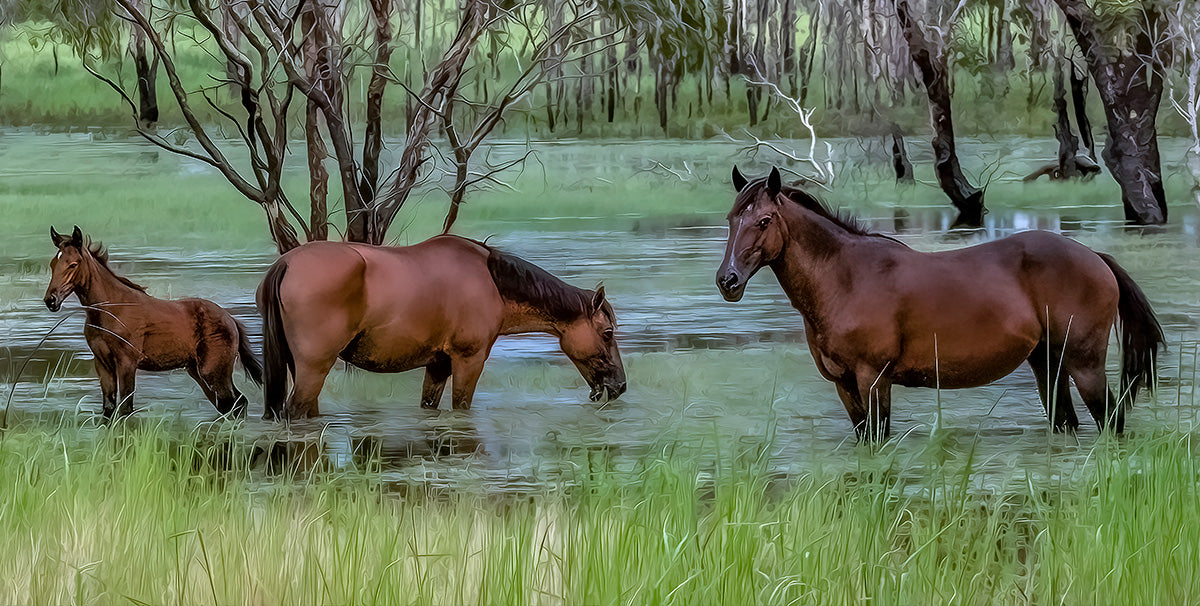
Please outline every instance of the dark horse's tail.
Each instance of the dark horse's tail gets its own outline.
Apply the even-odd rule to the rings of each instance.
[[[286,394],[288,371],[294,372],[294,360],[283,328],[282,311],[279,295],[279,291],[286,269],[286,263],[276,262],[267,272],[261,290],[260,312],[263,318],[264,354],[264,397],[265,405],[264,418],[277,418],[282,416]]]
[[[244,324],[235,318],[234,320],[239,332],[239,358],[244,369],[254,383],[261,386],[263,383],[263,369],[261,361],[254,353],[251,347],[248,336],[248,332]]]
[[[1139,388],[1144,384],[1150,393],[1154,389],[1156,373],[1156,363],[1159,346],[1165,344],[1164,334],[1146,296],[1122,267],[1110,255],[1098,253],[1116,277],[1119,288],[1118,316],[1120,320],[1122,361],[1121,396],[1130,405],[1135,401]]]

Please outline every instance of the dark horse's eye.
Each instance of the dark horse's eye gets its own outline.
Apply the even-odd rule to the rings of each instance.
[[[767,215],[762,218],[758,221],[757,225],[760,229],[764,229],[768,226],[771,221],[771,216]]]
[[[610,328],[603,331],[603,337],[605,341],[611,341],[614,336],[614,330]]]

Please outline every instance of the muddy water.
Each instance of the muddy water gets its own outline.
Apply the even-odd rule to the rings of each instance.
[[[391,480],[449,486],[481,482],[497,491],[528,491],[576,476],[581,461],[598,452],[618,462],[656,453],[691,453],[707,460],[770,440],[771,463],[783,473],[800,472],[819,461],[852,459],[851,429],[831,385],[819,378],[806,349],[801,321],[767,271],[756,277],[739,304],[724,303],[711,283],[724,246],[723,208],[700,212],[573,221],[564,229],[558,221],[506,220],[489,223],[490,243],[518,254],[583,287],[603,281],[620,319],[619,337],[631,384],[622,399],[605,404],[588,403],[586,387],[548,336],[507,337],[495,347],[471,412],[427,411],[417,407],[421,372],[383,377],[337,368],[324,395],[322,418],[289,426],[260,421],[261,395],[240,375],[235,379],[251,393],[251,416],[238,430],[265,464],[352,466],[366,453],[379,456]],[[1130,415],[1132,432],[1195,422],[1196,331],[1200,309],[1200,216],[1189,206],[1174,207],[1171,225],[1155,231],[1125,229],[1111,201],[1079,201],[1033,210],[1020,198],[1018,185],[990,191],[988,227],[968,234],[946,231],[953,216],[943,207],[885,199],[857,209],[877,228],[925,251],[962,246],[1032,228],[1056,230],[1116,255],[1149,294],[1170,337],[1157,400],[1142,402]],[[1053,474],[1064,462],[1083,460],[1096,432],[1087,427],[1075,436],[1050,434],[1030,374],[1025,367],[990,387],[950,392],[898,388],[894,395],[894,449],[918,462],[932,449],[952,458],[970,450],[1000,480],[1032,466]],[[91,424],[100,399],[75,304],[51,315],[40,302],[48,253],[44,234],[11,234],[0,258],[4,287],[24,294],[0,312],[4,397],[12,390],[10,421],[58,419]],[[128,246],[112,252],[120,270],[149,286],[151,294],[207,297],[229,308],[258,334],[260,324],[253,310],[253,289],[275,255],[270,251]],[[635,144],[573,143],[542,162],[571,172],[572,183],[639,177],[656,196],[673,188],[728,188],[721,176],[698,184],[690,177],[719,169],[722,177],[738,149],[732,145],[639,142]],[[188,376],[179,372],[139,377],[139,417],[196,427],[217,418]],[[148,154],[137,142],[82,142],[55,146],[55,152],[84,165],[102,164],[115,153]],[[966,144],[979,160],[1021,149],[1053,150],[1051,144],[1007,141]],[[152,169],[190,174],[202,169],[170,157]],[[10,175],[39,175],[39,164],[14,160],[5,166]],[[1007,160],[1021,169],[1041,160],[1028,151]],[[44,145],[80,140],[82,136],[49,135]],[[1182,146],[1167,144],[1168,173]],[[0,147],[32,144],[10,133]],[[655,161],[675,168],[683,177],[652,169]],[[847,155],[858,142],[841,142]],[[875,150],[864,155],[884,161]],[[13,154],[0,148],[0,160]]]

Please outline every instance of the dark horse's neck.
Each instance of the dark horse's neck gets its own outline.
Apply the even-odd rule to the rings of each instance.
[[[798,204],[781,204],[780,213],[786,226],[785,245],[781,253],[770,265],[793,306],[810,322],[820,324],[821,318],[831,311],[831,306],[839,305],[839,295],[851,289],[856,277],[866,269],[862,263],[866,259],[903,245],[888,237],[851,231],[834,221],[802,207]]]

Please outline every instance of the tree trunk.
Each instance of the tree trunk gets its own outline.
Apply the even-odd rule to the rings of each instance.
[[[1088,151],[1088,155],[1092,160],[1096,160],[1094,139],[1090,122],[1086,110],[1087,88],[1087,78],[1086,73],[1081,73],[1077,71],[1074,61],[1069,61],[1070,69],[1069,73],[1072,96],[1072,102],[1077,126],[1082,143]]]
[[[1078,177],[1079,173],[1075,159],[1078,148],[1078,140],[1071,128],[1066,99],[1066,93],[1063,78],[1063,65],[1055,63],[1053,107],[1056,118],[1054,126],[1055,136],[1059,143],[1057,158],[1058,168],[1058,178],[1064,179]]]
[[[159,113],[156,91],[156,82],[158,66],[158,58],[157,53],[150,51],[152,59],[148,57],[146,34],[137,27],[131,27],[129,50],[134,60],[137,83],[139,111],[138,115],[140,124],[143,129],[152,129],[159,119]],[[136,5],[139,10],[146,12],[140,1]]]
[[[897,182],[902,183],[914,183],[913,167],[908,159],[902,133],[898,125],[893,124],[891,133],[892,143],[892,159]]]
[[[1114,20],[1101,21],[1084,0],[1054,0],[1062,11],[1086,60],[1104,107],[1108,131],[1108,139],[1102,154],[1106,164],[1121,188],[1126,221],[1137,224],[1161,224],[1166,222],[1168,214],[1163,186],[1156,130],[1156,117],[1163,89],[1162,64],[1156,49],[1161,20],[1155,6],[1144,6],[1138,16],[1125,23],[1126,31],[1118,32],[1132,43],[1132,48],[1117,48],[1109,42],[1117,37],[1111,29],[1118,26]]]
[[[911,16],[907,0],[896,0],[896,11],[913,61],[918,67],[929,98],[931,118],[934,134],[932,145],[935,155],[935,170],[939,184],[959,213],[954,225],[969,227],[982,226],[984,212],[983,191],[971,185],[963,174],[956,154],[952,120],[951,101],[946,60],[940,45],[929,41],[921,24]]]

